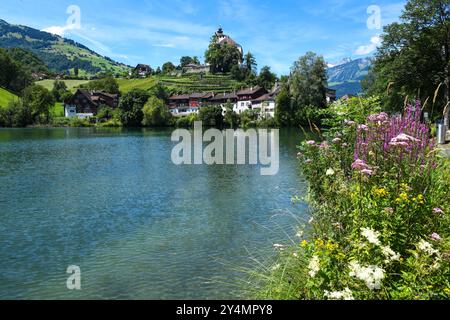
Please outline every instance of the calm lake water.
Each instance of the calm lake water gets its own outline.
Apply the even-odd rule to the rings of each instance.
[[[273,244],[285,240],[295,233],[296,219],[307,219],[305,206],[291,203],[291,196],[304,193],[305,185],[298,171],[296,156],[296,147],[302,139],[301,133],[295,130],[280,131],[280,170],[277,176],[261,176],[258,166],[174,166],[170,157],[174,144],[170,139],[171,131],[63,128],[59,129],[0,129],[0,299],[230,299],[240,296],[236,284],[247,275],[239,270],[255,266],[251,258],[274,254]],[[66,287],[66,268],[74,264],[81,268],[82,291],[69,291]]]

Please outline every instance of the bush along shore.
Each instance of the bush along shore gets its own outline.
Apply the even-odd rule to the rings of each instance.
[[[403,115],[393,116],[378,111],[380,106],[375,102],[373,108],[363,108],[347,119],[340,118],[341,113],[337,112],[333,127],[323,135],[323,141],[307,141],[302,144],[298,155],[302,171],[309,184],[308,202],[312,210],[311,220],[300,229],[296,239],[292,245],[275,245],[280,252],[276,260],[255,275],[253,279],[259,297],[273,299],[351,300],[450,299],[450,164],[448,159],[440,158],[430,134],[428,126],[421,122],[421,106],[418,102],[407,107]]]

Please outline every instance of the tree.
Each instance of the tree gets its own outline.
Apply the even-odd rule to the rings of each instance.
[[[0,86],[10,90],[16,93],[19,93],[32,83],[32,80],[30,72],[26,70],[23,63],[14,60],[9,54],[6,50],[0,48]]]
[[[29,125],[33,124],[33,121],[30,108],[24,104],[21,100],[16,100],[10,102],[6,108],[0,108],[0,126],[9,127],[25,127]]]
[[[225,113],[224,122],[228,127],[233,129],[238,126],[239,122],[239,117],[237,113],[233,110],[233,105],[230,100],[228,100],[225,106],[226,111]]]
[[[240,123],[243,128],[255,127],[257,126],[257,122],[260,115],[260,112],[257,110],[245,110],[244,112],[240,114]]]
[[[121,99],[119,104],[119,108],[121,111],[121,121],[124,127],[140,127],[142,123],[143,119],[143,108],[149,98],[149,94],[145,91],[140,89],[133,89],[124,95]]]
[[[176,69],[175,65],[171,62],[167,62],[163,64],[162,69],[162,73],[167,75],[168,74],[169,74],[175,70]]]
[[[257,73],[257,63],[255,58],[253,54],[249,52],[244,56],[244,64],[246,67],[249,76],[251,74],[256,75]]]
[[[183,68],[190,64],[198,64],[198,58],[196,61],[194,58],[187,56],[185,56],[180,59],[180,67]]]
[[[202,107],[199,112],[199,117],[200,121],[202,121],[204,126],[210,126],[218,128],[223,128],[224,120],[222,107],[220,106],[205,106],[207,107]]]
[[[384,103],[389,109],[398,111],[403,108],[403,102],[406,96],[419,98],[423,101],[429,99],[428,107],[442,110],[449,100],[450,92],[449,80],[450,76],[449,72],[450,60],[449,54],[450,36],[450,3],[445,0],[409,0],[405,7],[399,23],[394,23],[385,27],[381,45],[378,50],[375,62],[370,74],[366,80],[364,86],[367,93],[381,95]],[[432,103],[436,90],[440,85],[440,90],[437,95],[436,106]]]
[[[211,65],[211,71],[214,73],[222,72],[223,73],[230,72],[233,66],[239,65],[242,61],[242,57],[241,53],[237,47],[233,45],[227,44],[219,44],[217,41],[217,37],[215,34],[211,39],[209,46],[205,54],[205,61]]]
[[[271,68],[268,66],[264,66],[261,70],[259,75],[257,79],[257,83],[259,86],[264,88],[269,91],[273,88],[277,79],[276,75],[275,74],[271,72]]]
[[[56,80],[55,80],[53,84],[53,86],[52,93],[56,101],[62,102],[71,94],[67,87],[66,83],[64,81]]]
[[[30,109],[31,115],[34,122],[41,122],[41,116],[44,116],[46,123],[49,123],[50,117],[50,108],[54,106],[55,102],[54,97],[49,90],[39,85],[33,85],[28,87],[24,90],[22,99],[24,106]]]
[[[159,99],[165,101],[163,102],[167,102],[169,98],[172,94],[173,93],[173,89],[170,89],[166,86],[158,82],[155,86],[152,87],[149,91],[150,96],[155,96]]]
[[[299,58],[299,60],[295,62],[291,70],[290,81],[290,92],[295,104],[296,108],[311,105],[321,108],[326,106],[327,77],[326,70],[326,64],[322,56],[317,56],[314,52],[309,52],[304,56]]]
[[[96,80],[94,80],[84,85],[84,87],[90,90],[104,91],[105,92],[112,94],[119,94],[120,90],[119,85],[116,79],[111,75],[107,75],[106,77]]]
[[[163,100],[159,99],[155,96],[151,96],[143,108],[143,112],[144,116],[142,124],[145,126],[158,127],[162,127],[170,125],[173,117],[168,108]]]
[[[287,126],[291,125],[292,116],[291,99],[289,89],[286,85],[283,85],[276,99],[275,121],[280,126]]]

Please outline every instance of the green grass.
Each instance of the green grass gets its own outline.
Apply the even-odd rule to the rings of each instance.
[[[77,88],[81,85],[89,82],[89,80],[63,80],[70,91],[75,92]],[[48,80],[43,80],[35,82],[35,84],[40,85],[47,89],[51,91],[53,89],[53,85],[55,80],[51,79],[46,79]]]
[[[50,110],[50,115],[51,113],[52,117],[64,117],[64,110],[63,103],[57,102]]]
[[[150,77],[152,78],[138,79],[118,79],[119,86],[120,90],[122,93],[126,93],[134,89],[150,90],[157,82],[156,78],[154,77]]]
[[[9,102],[19,98],[17,96],[2,88],[0,88],[0,107],[4,107],[8,106]]]
[[[177,92],[212,92],[217,93],[230,92],[244,85],[232,79],[227,75],[207,75],[202,78],[198,75],[187,75],[180,77],[158,76],[142,79],[118,79],[121,93],[125,93],[137,88],[145,90],[149,90],[158,83],[160,83]]]

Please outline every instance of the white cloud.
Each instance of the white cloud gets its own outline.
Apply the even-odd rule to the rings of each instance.
[[[381,44],[381,40],[380,36],[375,36],[371,38],[371,43],[368,45],[359,46],[355,52],[356,55],[366,55],[371,53],[376,50],[379,45]]]
[[[68,25],[64,26],[53,26],[45,28],[42,31],[46,32],[63,37],[66,33],[67,31],[76,29],[75,25]]]

